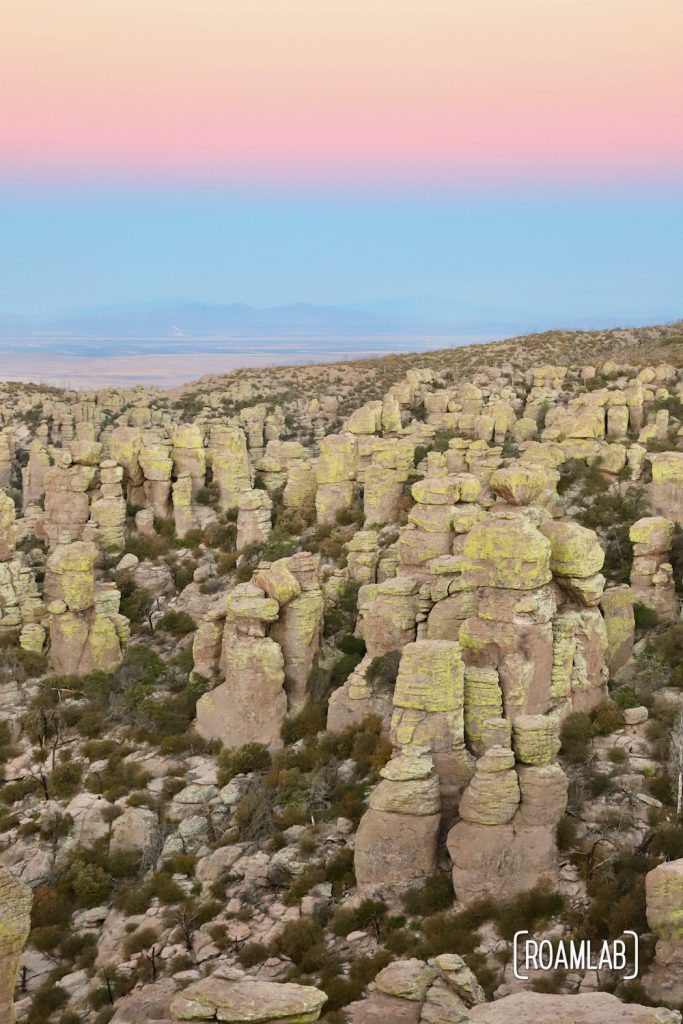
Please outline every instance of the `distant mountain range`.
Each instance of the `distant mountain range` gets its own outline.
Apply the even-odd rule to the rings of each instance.
[[[296,339],[355,339],[365,337],[379,341],[400,337],[479,339],[509,336],[563,326],[579,328],[613,326],[619,316],[574,318],[563,324],[561,318],[492,306],[470,304],[436,296],[419,296],[346,305],[317,305],[306,303],[260,308],[240,303],[210,304],[182,299],[66,310],[34,318],[0,313],[0,335],[3,351],[13,351],[20,347],[39,349],[102,342],[124,341],[164,342],[191,350],[193,341],[209,343],[254,338],[289,341]]]

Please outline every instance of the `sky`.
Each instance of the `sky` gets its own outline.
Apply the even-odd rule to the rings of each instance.
[[[4,0],[0,41],[0,310],[34,314],[64,307],[176,297],[269,305],[295,301],[344,302],[426,293],[565,316],[613,313],[618,317],[681,315],[679,286],[683,273],[683,4],[678,0],[329,0],[29,0]]]

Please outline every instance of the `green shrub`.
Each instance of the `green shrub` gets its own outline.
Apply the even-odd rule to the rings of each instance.
[[[638,632],[642,633],[654,628],[658,625],[659,620],[656,612],[647,606],[639,602],[635,602],[633,606],[635,621],[635,627]]]
[[[324,705],[310,702],[297,714],[286,718],[281,728],[281,738],[285,744],[294,743],[301,739],[314,737],[325,728],[326,720],[326,709]]]
[[[48,784],[52,796],[60,799],[67,800],[74,796],[80,788],[80,784],[83,774],[83,767],[80,763],[72,761],[66,761],[56,765],[49,777]]]
[[[381,690],[393,690],[397,677],[401,659],[401,651],[389,651],[383,655],[373,658],[368,667],[366,677],[369,683]]]
[[[243,967],[248,968],[253,967],[261,963],[269,957],[270,953],[268,947],[261,943],[257,942],[250,942],[241,948],[237,957],[239,962]]]
[[[593,727],[589,715],[584,712],[573,712],[563,719],[560,732],[562,753],[572,762],[578,762],[583,761],[587,758],[593,734]]]
[[[95,864],[76,864],[72,870],[71,884],[78,907],[94,907],[108,901],[113,887],[113,878],[102,868]]]
[[[183,611],[169,610],[156,622],[156,628],[160,629],[176,637],[184,636],[193,631],[197,628],[195,621],[189,614]]]
[[[366,899],[358,907],[342,907],[337,910],[333,918],[332,927],[335,934],[339,936],[345,936],[355,930],[365,930],[370,927],[379,928],[387,915],[387,908],[385,903],[380,900]]]
[[[287,922],[275,941],[276,946],[281,954],[285,956],[307,973],[316,970],[322,966],[325,960],[326,951],[324,941],[324,933],[319,923],[313,917],[302,917],[298,920]]]
[[[272,761],[270,753],[265,745],[253,742],[238,748],[231,748],[221,751],[218,757],[218,786],[226,786],[235,775],[267,771],[271,766]]]
[[[444,873],[440,873],[427,878],[420,887],[411,889],[402,896],[402,903],[406,912],[414,916],[428,916],[437,912],[448,909],[452,905],[454,896],[451,875]]]
[[[614,702],[607,700],[598,705],[591,713],[591,718],[593,735],[603,737],[608,735],[623,728],[624,724],[624,717],[622,712]]]
[[[556,827],[556,840],[558,848],[561,852],[567,852],[572,849],[576,841],[577,835],[577,823],[576,819],[566,814],[558,823]]]
[[[665,823],[659,826],[654,832],[652,837],[650,849],[655,854],[663,857],[668,860],[677,860],[683,857],[683,826]]]
[[[517,931],[525,929],[532,932],[562,912],[565,905],[565,898],[559,893],[553,890],[546,883],[540,883],[536,886],[495,910],[494,917],[499,932],[504,939],[511,941]]]

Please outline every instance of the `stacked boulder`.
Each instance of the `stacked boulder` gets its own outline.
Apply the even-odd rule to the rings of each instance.
[[[268,627],[278,619],[279,605],[275,598],[267,597],[263,589],[249,582],[235,587],[227,597],[227,616],[221,638],[220,671],[225,681],[201,697],[197,704],[197,730],[205,739],[220,739],[227,747],[238,747],[251,742],[261,743],[274,750],[281,745],[280,731],[287,711],[287,701],[284,685],[285,678],[283,653],[278,643],[266,635]]]
[[[683,453],[670,451],[651,455],[652,478],[651,489],[651,507],[659,515],[672,520],[680,526],[683,526]]]
[[[112,586],[96,589],[94,568],[98,557],[98,548],[92,542],[76,542],[57,546],[49,557],[46,565],[45,594],[49,619],[50,665],[54,672],[61,675],[85,675],[95,670],[112,671],[120,661],[129,633],[128,620],[119,613],[119,592]]]
[[[90,507],[90,519],[83,532],[83,540],[93,540],[101,550],[119,552],[123,549],[125,542],[126,503],[122,491],[123,469],[112,460],[103,460],[99,466],[99,488],[94,492]]]
[[[254,489],[239,493],[237,501],[238,510],[237,523],[236,548],[238,551],[250,544],[261,544],[266,541],[271,531],[273,502],[266,490]]]
[[[217,486],[219,507],[224,510],[237,506],[241,494],[251,489],[252,481],[252,474],[244,431],[236,425],[217,424],[212,427],[209,440],[208,454],[214,482]]]
[[[510,727],[504,720],[488,719],[482,731],[482,744],[485,751],[477,760],[474,776],[461,797],[459,808],[460,820],[451,829],[446,843],[453,862],[453,886],[459,903],[468,904],[486,896],[504,900],[531,888],[542,878],[553,880],[557,872],[556,826],[566,810],[568,779],[555,760],[560,747],[558,720],[550,715],[521,715],[513,723],[513,750],[506,743]]]
[[[552,706],[559,708],[570,707],[575,710],[590,711],[605,698],[608,670],[605,660],[608,644],[607,630],[599,607],[603,594],[605,580],[600,571],[604,562],[604,552],[594,532],[573,522],[546,521],[539,529],[551,544],[551,568],[556,584],[558,611],[553,621]]]
[[[154,437],[145,436],[139,454],[139,462],[144,478],[143,483],[144,501],[147,509],[152,513],[153,517],[164,519],[170,517],[172,508],[171,497],[173,462],[170,455],[170,444],[164,441]]]
[[[320,524],[333,523],[338,512],[348,508],[352,505],[355,493],[355,482],[357,471],[357,442],[354,433],[332,434],[327,436],[321,441],[319,458],[315,469],[317,485],[315,500],[317,519]]]
[[[195,499],[199,490],[204,484],[206,473],[206,454],[201,429],[195,424],[184,424],[177,427],[173,434],[171,454],[174,475],[177,479],[190,477],[192,499]]]
[[[437,848],[441,822],[441,806],[439,780],[432,757],[426,748],[415,745],[409,750],[396,753],[380,771],[382,780],[371,793],[368,809],[362,817],[356,836],[354,866],[359,892],[366,896],[400,892],[434,873],[437,865]]]
[[[441,954],[426,962],[416,959],[396,960],[377,974],[372,992],[364,1001],[352,1004],[348,1009],[351,1024],[467,1024],[471,1019],[468,1009],[485,1002],[485,994],[473,973],[461,957],[455,954]]]
[[[450,825],[462,790],[472,775],[473,759],[465,747],[464,730],[464,668],[460,643],[448,640],[419,640],[404,647],[393,696],[393,713],[391,723],[391,740],[397,751],[409,753],[413,745],[427,749],[433,756],[440,782],[441,806],[446,826]]]
[[[319,657],[322,634],[324,603],[319,576],[320,557],[307,552],[300,552],[289,557],[259,568],[254,575],[253,581],[279,602],[279,615],[271,630],[271,635],[280,645],[284,658],[289,713],[294,714],[302,709],[308,694],[307,688],[309,677]]]
[[[86,464],[75,464],[69,451],[64,449],[52,451],[53,465],[47,469],[44,476],[45,488],[45,506],[44,531],[50,550],[61,544],[81,540],[90,512],[90,501],[88,493],[95,485],[97,473],[96,467]]]
[[[460,479],[456,476],[428,477],[415,483],[412,487],[412,493],[415,503],[409,514],[409,524],[400,531],[399,549],[401,572],[425,582],[431,577],[429,562],[433,559],[451,553],[454,538],[453,519],[456,504],[460,498]]]
[[[631,588],[634,603],[642,604],[656,613],[659,620],[663,622],[675,621],[678,617],[678,602],[669,555],[674,534],[674,522],[661,516],[642,518],[631,526],[629,536],[633,544],[633,561],[631,573]]]
[[[464,689],[462,653],[459,643],[451,641],[417,641],[404,647],[393,697],[391,732],[394,756],[381,771],[382,780],[370,796],[369,807],[360,824],[356,839],[355,870],[359,887],[363,893],[394,892],[409,887],[435,870],[439,834],[443,820],[450,825],[461,790],[471,775],[471,758],[465,748],[463,722]]]
[[[683,1002],[683,859],[661,863],[646,875],[646,909],[648,925],[657,938],[654,960],[643,982],[650,999],[678,1008]]]
[[[15,506],[11,498],[0,489],[0,636],[9,632],[18,632],[21,646],[27,650],[41,654],[46,634],[41,622],[44,612],[34,574],[15,550],[16,539]]]
[[[545,712],[550,704],[550,679],[553,660],[553,642],[552,619],[556,611],[556,599],[551,585],[550,542],[527,518],[492,515],[474,525],[465,536],[463,550],[466,572],[474,586],[474,614],[463,622],[460,633],[467,668],[497,670],[505,716],[513,719],[517,714]]]
[[[249,1021],[265,1024],[311,1024],[318,1020],[328,996],[316,988],[292,983],[281,983],[261,980],[234,970],[224,969],[192,984],[174,997],[169,1007],[172,1019],[178,1021],[220,1021],[226,1024],[244,1024]]]

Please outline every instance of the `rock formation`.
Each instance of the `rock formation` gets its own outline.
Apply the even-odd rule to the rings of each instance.
[[[32,895],[31,889],[24,883],[16,879],[8,869],[0,863],[0,1019],[7,1024],[14,1024],[15,1019],[14,1004],[14,992],[22,951],[30,930]]]

